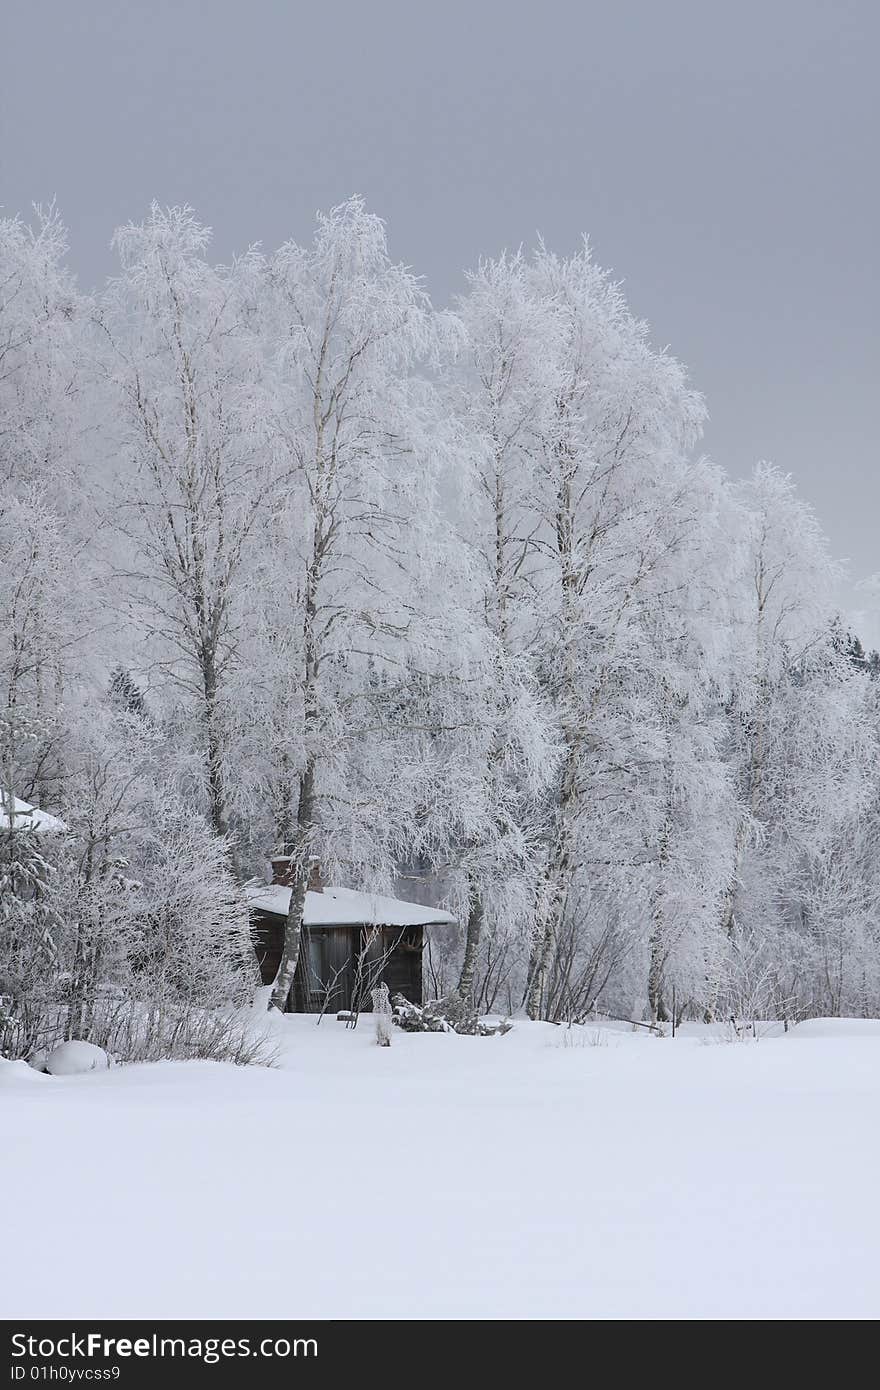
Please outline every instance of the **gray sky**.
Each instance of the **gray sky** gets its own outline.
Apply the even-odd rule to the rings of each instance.
[[[423,273],[438,304],[460,288],[462,266],[542,233],[561,252],[589,231],[599,261],[624,278],[631,304],[687,364],[710,405],[707,451],[735,473],[766,456],[794,474],[856,578],[879,569],[876,429],[878,289],[877,265],[880,6],[871,0],[613,0],[572,2],[339,0],[327,6],[279,0],[7,0],[0,8],[0,206],[10,213],[55,195],[71,230],[74,266],[89,287],[113,268],[108,242],[114,225],[141,215],[150,201],[190,202],[212,227],[221,259],[250,243],[309,237],[314,212],[358,191],[388,220],[393,253]]]

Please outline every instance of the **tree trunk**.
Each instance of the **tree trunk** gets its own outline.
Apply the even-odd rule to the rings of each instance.
[[[294,853],[296,841],[296,819],[293,813],[293,787],[294,779],[291,774],[290,759],[285,749],[279,754],[280,774],[277,795],[277,809],[275,817],[275,840],[277,851],[284,856],[289,856]]]
[[[652,936],[650,947],[650,960],[647,987],[649,1009],[652,1021],[664,1023],[670,1021],[664,998],[664,973],[665,959],[661,942],[656,934]]]
[[[294,979],[299,958],[307,883],[307,871],[304,865],[298,865],[285,924],[282,954],[272,992],[269,1008],[275,1008],[282,1012],[286,1010]]]
[[[314,812],[314,789],[315,771],[314,762],[310,760],[302,777],[297,818],[297,847],[294,859],[296,875],[292,888],[284,932],[282,953],[268,1008],[285,1011],[293,985],[300,952],[308,875],[307,851]]]
[[[552,955],[555,939],[555,922],[551,913],[545,925],[542,936],[533,954],[530,966],[530,976],[525,1005],[527,1015],[533,1022],[541,1017],[546,977]]]
[[[563,711],[562,728],[566,750],[561,782],[555,849],[546,876],[546,913],[531,963],[525,1006],[528,1017],[534,1021],[542,1016],[547,975],[556,943],[558,927],[567,901],[572,866],[573,820],[576,805],[579,756],[584,732],[576,712],[578,684],[576,637],[578,625],[578,569],[575,544],[576,510],[573,486],[575,462],[564,442],[556,449],[556,463],[559,470],[555,531],[559,563],[563,658],[560,696]]]
[[[204,721],[206,744],[210,819],[215,833],[224,840],[228,834],[228,827],[223,768],[223,752],[217,712],[218,682],[214,653],[209,642],[203,639],[200,652],[200,662],[204,703]]]
[[[311,551],[305,574],[303,622],[303,644],[304,738],[307,749],[306,764],[300,784],[296,826],[296,843],[293,853],[296,875],[285,925],[282,955],[268,1008],[286,1009],[293,986],[300,952],[308,872],[308,852],[311,844],[316,802],[315,786],[317,759],[313,742],[318,730],[317,686],[320,663],[320,652],[316,629],[318,590],[334,527],[328,492],[333,472],[333,462],[324,455],[325,416],[321,395],[330,331],[328,320],[320,353],[313,399],[313,420],[315,432],[315,472],[312,496],[314,509]]]
[[[475,974],[485,915],[484,903],[481,888],[475,877],[471,876],[469,883],[469,906],[464,957],[457,989],[457,993],[464,1002],[471,1003],[473,994]]]
[[[664,775],[665,789],[665,815],[658,846],[657,880],[652,896],[652,929],[649,941],[649,964],[647,986],[648,1003],[652,1021],[664,1023],[670,1021],[664,998],[664,975],[670,947],[664,927],[664,877],[668,868],[670,843],[672,834],[675,809],[675,795],[670,741],[668,731],[666,736],[667,752]]]
[[[528,1017],[534,1021],[542,1016],[546,981],[557,939],[558,928],[566,905],[571,861],[568,845],[570,831],[567,825],[562,824],[555,862],[548,867],[545,887],[546,895],[542,929],[531,960],[525,1006]]]
[[[738,824],[735,841],[733,870],[722,901],[721,920],[721,929],[723,937],[730,937],[733,930],[737,889],[749,832],[749,819],[744,815]]]

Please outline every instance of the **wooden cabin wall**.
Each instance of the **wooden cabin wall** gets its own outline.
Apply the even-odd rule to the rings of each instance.
[[[284,919],[266,914],[254,913],[252,919],[251,936],[261,975],[262,985],[272,984],[277,974],[281,959],[284,927]]]
[[[318,1013],[325,1007],[328,1013],[354,1008],[368,1012],[372,1009],[371,991],[383,979],[392,995],[399,992],[414,1003],[421,1003],[423,995],[422,962],[424,928],[368,928],[341,927],[305,928],[290,1003],[295,1012]],[[281,959],[285,919],[273,914],[254,913],[252,936],[264,986],[274,981]],[[313,980],[310,962],[317,968],[321,980]]]
[[[424,945],[424,928],[383,928],[362,930],[362,948],[366,957],[363,988],[366,997],[360,1008],[371,1010],[370,990],[384,980],[391,995],[401,993],[413,1003],[422,1003],[422,952]]]
[[[324,1011],[331,1013],[350,1008],[354,983],[356,948],[358,929],[349,927],[331,927],[327,928],[304,928],[302,945],[295,978],[294,1001],[296,1011],[314,1013]]]
[[[382,975],[391,995],[401,993],[412,1002],[418,1004],[422,1003],[422,951],[424,944],[424,928],[409,928],[402,931],[384,929],[383,934],[383,943],[386,954],[386,961]]]

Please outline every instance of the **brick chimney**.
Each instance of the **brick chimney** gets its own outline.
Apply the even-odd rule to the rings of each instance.
[[[272,885],[292,887],[294,882],[295,872],[295,864],[292,856],[277,855],[271,858],[272,876]]]
[[[307,887],[309,892],[323,893],[324,889],[324,885],[321,873],[320,863],[317,857],[311,857],[309,867],[309,877]]]
[[[271,858],[272,876],[272,884],[276,886],[293,887],[296,875],[296,862],[293,856],[276,855]],[[324,893],[324,884],[321,874],[320,863],[317,857],[312,857],[309,862],[309,876],[306,889],[311,892]]]

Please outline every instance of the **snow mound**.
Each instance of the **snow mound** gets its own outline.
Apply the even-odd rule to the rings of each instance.
[[[286,1015],[277,1009],[268,1009],[274,986],[268,985],[257,988],[251,1009],[242,1011],[242,1020],[250,1037],[271,1047],[288,1033],[285,1024]]]
[[[255,990],[252,1004],[250,1012],[253,1018],[260,1019],[269,1012],[269,1006],[274,985],[270,985],[260,986]]]
[[[92,1043],[74,1040],[65,1042],[57,1046],[51,1053],[46,1064],[47,1071],[53,1076],[66,1076],[106,1069],[110,1065],[108,1056],[103,1049]]]
[[[787,1035],[793,1038],[816,1037],[829,1038],[880,1037],[880,1019],[844,1018],[815,1018],[798,1023]]]
[[[24,1060],[11,1061],[0,1059],[0,1088],[33,1082],[40,1082],[40,1073],[35,1070]]]

